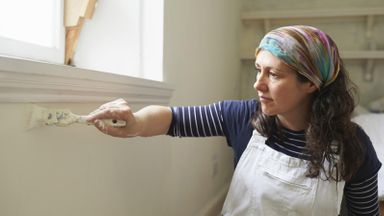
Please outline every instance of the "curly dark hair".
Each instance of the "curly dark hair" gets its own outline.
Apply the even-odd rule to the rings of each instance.
[[[340,71],[335,81],[329,85],[324,87],[313,93],[312,98],[312,105],[310,111],[310,118],[308,123],[308,127],[305,131],[306,137],[306,149],[310,156],[310,161],[307,172],[307,177],[318,177],[323,170],[328,181],[330,179],[338,181],[344,180],[346,181],[351,179],[357,171],[363,162],[365,153],[363,148],[357,136],[357,125],[351,121],[352,114],[356,103],[357,87],[350,79],[342,63],[341,64]],[[266,137],[272,137],[273,134],[277,134],[280,139],[285,139],[282,135],[282,127],[278,120],[277,116],[269,116],[262,113],[261,106],[258,106],[255,114],[252,120],[253,127],[262,135]],[[310,82],[307,78],[297,72],[297,79],[301,82]]]

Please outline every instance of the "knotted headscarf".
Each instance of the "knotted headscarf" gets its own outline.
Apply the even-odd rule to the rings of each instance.
[[[256,55],[261,49],[269,51],[275,56],[283,60],[286,64],[305,77],[314,83],[317,87],[319,89],[332,83],[336,78],[340,70],[340,66],[341,62],[337,47],[333,40],[324,32],[314,27],[298,25],[296,26],[291,26],[281,27],[271,31],[265,35],[256,51]]]

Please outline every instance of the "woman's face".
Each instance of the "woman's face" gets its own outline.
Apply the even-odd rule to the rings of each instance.
[[[257,91],[260,100],[262,112],[267,115],[279,115],[277,116],[290,119],[299,117],[299,120],[303,116],[307,116],[310,104],[311,93],[313,93],[316,89],[315,85],[311,82],[299,82],[297,78],[297,73],[293,70],[281,60],[273,55],[268,51],[260,50],[256,58],[255,66],[257,71],[258,71],[254,87]]]

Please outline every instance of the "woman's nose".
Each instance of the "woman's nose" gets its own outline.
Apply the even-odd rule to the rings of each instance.
[[[267,88],[267,84],[266,86],[264,75],[263,77],[260,73],[256,76],[256,80],[253,86],[255,90],[260,91],[266,91]]]

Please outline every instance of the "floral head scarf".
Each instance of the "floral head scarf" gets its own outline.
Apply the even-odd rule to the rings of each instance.
[[[296,26],[288,26],[275,29],[265,35],[256,51],[256,55],[261,49],[266,50],[282,60],[296,71],[314,83],[317,87],[319,89],[332,83],[336,78],[340,70],[340,66],[341,62],[337,47],[333,40],[324,32],[314,27],[298,25]]]

